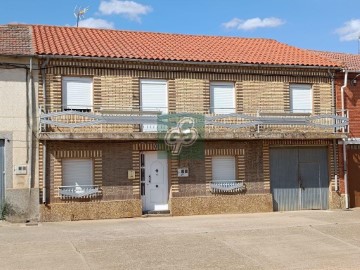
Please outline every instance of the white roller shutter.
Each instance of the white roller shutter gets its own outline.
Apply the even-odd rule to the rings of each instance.
[[[211,112],[214,113],[220,114],[235,113],[235,92],[234,85],[233,83],[221,82],[213,82],[210,86]]]
[[[63,180],[62,185],[64,186],[85,185],[92,185],[93,183],[93,163],[92,159],[63,159],[62,162],[62,172]]]
[[[212,158],[212,179],[215,180],[236,180],[235,171],[235,157],[229,156],[217,156]]]
[[[64,77],[62,81],[62,99],[63,105],[65,109],[85,109],[87,110],[92,108],[92,78],[76,77]]]
[[[168,111],[168,100],[167,81],[163,80],[141,80],[140,84],[141,94],[141,111],[159,111],[163,114],[166,114]],[[157,132],[159,127],[155,124],[151,125],[143,125],[141,129],[145,132]]]
[[[160,111],[163,113],[168,113],[168,99],[167,86],[167,82],[163,80],[141,80],[141,107],[143,111]]]
[[[312,92],[311,85],[301,84],[294,84],[290,86],[291,108],[291,112],[296,113],[311,113],[312,111]]]

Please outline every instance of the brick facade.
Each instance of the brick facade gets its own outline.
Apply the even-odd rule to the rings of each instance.
[[[94,184],[102,187],[103,191],[103,195],[101,199],[105,201],[114,200],[139,199],[139,196],[133,194],[133,181],[127,179],[127,171],[132,169],[132,145],[127,143],[117,142],[106,143],[106,142],[99,143],[95,142],[52,142],[47,144],[47,158],[49,168],[47,178],[48,195],[50,199],[49,203],[58,203],[63,201],[57,195],[57,188],[62,185],[62,168],[61,163],[63,158],[90,158],[94,160]]]
[[[334,165],[331,158],[332,146],[331,141],[324,140],[308,141],[274,140],[268,141],[255,140],[251,141],[206,141],[204,159],[198,160],[186,160],[168,159],[169,169],[168,175],[169,187],[170,209],[174,215],[179,215],[201,213],[205,214],[216,213],[245,212],[262,211],[271,211],[272,207],[270,188],[269,154],[269,148],[275,146],[290,146],[295,145],[312,146],[327,145],[329,150],[329,167],[331,182],[330,187],[333,187],[334,175]],[[144,151],[164,150],[156,148],[156,141],[150,142],[47,142],[48,153],[47,157],[49,169],[47,175],[47,184],[49,188],[49,209],[43,208],[44,220],[54,220],[53,213],[57,211],[66,211],[61,204],[69,204],[72,212],[64,212],[68,220],[72,214],[78,219],[85,218],[101,218],[101,216],[91,215],[86,216],[77,212],[75,207],[70,205],[84,203],[104,203],[114,207],[119,204],[109,204],[108,202],[124,201],[141,200],[140,193],[140,172],[139,155]],[[94,181],[102,187],[103,197],[92,199],[82,199],[62,200],[57,194],[57,186],[62,185],[61,159],[69,157],[79,158],[77,157],[92,158],[99,164],[95,171]],[[209,185],[212,179],[211,173],[212,169],[211,161],[213,156],[225,156],[236,157],[236,171],[237,179],[244,180],[246,185],[246,191],[238,194],[228,195],[211,194]],[[239,208],[225,204],[205,211],[201,206],[193,203],[198,202],[214,205],[216,201],[226,203],[240,203]],[[177,177],[177,170],[181,167],[189,167],[189,177]],[[129,180],[127,174],[128,170],[136,170],[136,179]],[[241,202],[255,203],[253,206],[240,207]],[[262,201],[267,203],[261,207],[255,205]],[[330,191],[331,202],[336,199]],[[55,205],[55,209],[51,210],[51,205]],[[92,209],[97,204],[91,204]],[[78,208],[83,210],[83,205]],[[184,207],[182,211],[180,205]],[[119,217],[117,213],[114,217]]]
[[[138,110],[140,106],[140,79],[165,79],[168,83],[168,109],[170,113],[181,112],[210,113],[210,82],[215,81],[225,81],[234,83],[235,90],[236,112],[253,115],[263,112],[288,112],[290,108],[290,83],[312,84],[313,93],[313,114],[325,114],[331,112],[331,81],[326,71],[309,69],[289,69],[249,67],[177,65],[95,61],[69,61],[51,60],[46,70],[46,106],[51,111],[61,110],[61,76],[91,76],[93,80],[93,89],[94,111],[118,109]],[[317,146],[328,146],[329,154],[330,186],[333,191],[334,173],[332,150],[332,140],[326,139],[332,130],[296,126],[286,127],[280,126],[260,126],[258,131],[271,134],[268,139],[256,139],[257,130],[253,127],[230,130],[226,128],[207,128],[204,142],[204,158],[197,160],[179,160],[172,158],[168,160],[169,202],[170,211],[175,215],[271,211],[272,203],[269,153],[272,146],[296,145]],[[163,150],[158,148],[156,135],[149,135],[146,140],[135,138],[126,141],[119,139],[108,141],[102,138],[102,134],[132,134],[139,133],[139,125],[98,125],[78,128],[48,127],[47,132],[57,134],[68,133],[72,136],[79,132],[79,140],[66,141],[62,140],[47,140],[47,171],[46,176],[49,207],[54,206],[52,211],[43,207],[44,220],[58,220],[64,212],[65,219],[104,218],[137,215],[141,209],[140,180],[140,152]],[[102,196],[94,199],[65,201],[57,196],[56,189],[62,182],[61,160],[66,157],[81,157],[93,159],[96,165],[94,171],[94,182],[102,187]],[[236,178],[245,182],[247,191],[231,195],[210,193],[210,184],[212,177],[212,160],[213,156],[234,156],[236,164]],[[85,212],[87,202],[93,210],[97,206],[101,213],[90,215],[76,212],[75,204]],[[240,134],[245,132],[253,132],[248,139],[226,139],[230,133]],[[189,167],[189,177],[178,177],[177,170],[182,167]],[[288,131],[302,138],[298,140],[284,140],[284,136]],[[42,80],[40,78],[39,103],[44,105]],[[89,121],[84,116],[71,117],[70,122]],[[315,132],[320,140],[307,139],[306,132]],[[224,136],[216,139],[206,136],[223,131]],[[135,170],[135,179],[128,180],[128,170]],[[93,133],[92,139],[81,140],[84,133]],[[101,211],[109,207],[114,214],[105,215]],[[129,212],[129,205],[136,205],[136,212]],[[117,208],[125,209],[126,214],[120,214]],[[66,210],[65,204],[72,205],[70,210]],[[43,187],[43,180],[40,174],[40,187]],[[38,156],[43,157],[43,146]],[[40,161],[40,173],[44,167]]]
[[[330,78],[326,72],[319,70],[282,69],[217,67],[199,67],[187,65],[167,65],[111,62],[67,61],[51,60],[48,65],[46,77],[46,109],[52,111],[61,111],[62,96],[61,83],[63,76],[89,76],[93,78],[93,87],[94,113],[109,109],[138,110],[140,106],[140,79],[163,79],[168,81],[168,90],[169,94],[168,103],[170,113],[178,112],[209,113],[210,105],[210,83],[214,81],[225,81],[234,83],[236,94],[235,98],[236,112],[255,116],[259,113],[269,113],[290,112],[290,97],[289,84],[294,83],[312,84],[313,93],[313,113],[318,114],[326,114],[331,112],[331,89]],[[96,125],[91,127],[69,128],[50,126],[48,132],[88,133],[95,132],[107,133],[118,132],[131,132],[138,131],[138,126]],[[263,126],[259,129],[263,132],[275,133],[290,132],[313,132],[325,135],[325,131],[329,133],[331,129],[326,130],[313,127]],[[63,116],[56,119],[61,121],[66,119],[71,123],[90,120],[85,116]],[[43,97],[42,74],[39,74],[40,78],[39,91],[39,104],[43,106]],[[222,128],[207,128],[207,132],[227,131]],[[253,128],[243,128],[238,131],[257,131]]]
[[[48,142],[47,147],[47,157],[49,169],[47,175],[47,185],[48,189],[49,203],[57,203],[66,201],[60,199],[57,193],[57,188],[62,185],[62,159],[67,158],[90,158],[94,160],[94,184],[102,186],[103,196],[94,200],[108,201],[115,200],[140,199],[139,193],[140,177],[140,169],[138,161],[139,154],[143,151],[155,151],[155,149],[150,147],[146,149],[137,149],[137,143],[111,142]],[[207,142],[205,148],[205,154],[204,159],[194,160],[183,160],[169,159],[169,170],[170,168],[169,180],[173,197],[214,196],[210,193],[209,184],[212,180],[211,171],[211,157],[216,156],[234,156],[236,159],[236,171],[237,179],[244,180],[246,184],[247,188],[246,194],[256,194],[269,193],[268,185],[264,183],[263,156],[263,141],[256,140],[251,142],[245,141],[233,141]],[[188,167],[190,173],[189,177],[177,177],[177,169],[182,167]],[[128,180],[128,170],[136,170],[136,179],[132,180]],[[156,145],[156,141],[147,145]],[[170,172],[174,171],[173,178]]]
[[[348,79],[349,79],[347,87],[345,87],[344,96],[344,108],[348,111],[349,115],[349,138],[360,138],[360,125],[358,124],[360,121],[360,82],[355,86],[351,85],[350,80],[355,76],[350,73]],[[344,83],[344,74],[338,74],[335,81],[336,89],[336,107],[339,112],[342,106],[341,97],[341,88]]]

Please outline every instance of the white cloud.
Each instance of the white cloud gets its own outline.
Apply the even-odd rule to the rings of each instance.
[[[275,27],[279,26],[285,23],[286,22],[278,18],[272,17],[268,17],[270,18],[263,18],[265,19],[257,18],[252,18],[247,20],[243,20],[238,18],[234,18],[228,22],[224,23],[223,24],[224,27],[228,29],[233,29],[246,30],[244,31],[250,30],[257,29],[255,28]]]
[[[79,22],[79,27],[93,28],[110,29],[114,29],[114,23],[107,21],[103,19],[96,19],[91,17],[83,20],[81,20]]]
[[[335,32],[340,36],[340,40],[343,41],[349,41],[356,40],[359,38],[360,34],[360,19],[355,19],[345,22],[343,27],[336,29],[336,31]]]
[[[240,24],[243,21],[237,18],[234,18],[228,22],[224,23],[223,24],[224,27],[228,29],[235,28],[237,28]]]
[[[109,1],[101,1],[99,8],[99,11],[104,15],[113,15],[111,14],[123,15],[134,21],[141,22],[141,16],[147,14],[153,10],[150,6],[143,5],[139,3],[132,1],[111,0]]]

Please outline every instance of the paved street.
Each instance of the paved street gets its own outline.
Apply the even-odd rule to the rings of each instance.
[[[352,211],[313,211],[255,214],[178,217],[160,217],[114,220],[87,221],[52,223],[43,223],[36,226],[29,226],[0,222],[0,269],[203,269],[360,269],[360,208]]]

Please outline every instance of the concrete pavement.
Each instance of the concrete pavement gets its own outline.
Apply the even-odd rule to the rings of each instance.
[[[111,220],[43,223],[36,226],[29,226],[0,222],[0,269],[204,269],[360,269],[360,208],[350,211],[311,211],[253,214],[204,216],[180,217],[161,217]]]

